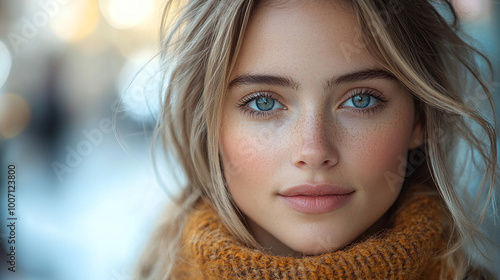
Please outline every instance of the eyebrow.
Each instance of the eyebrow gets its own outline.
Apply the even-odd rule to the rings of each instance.
[[[259,75],[245,74],[247,75],[242,75],[232,80],[229,84],[229,89],[243,85],[261,84],[279,86],[291,88],[298,90],[299,84],[292,79],[287,77],[268,75]]]
[[[282,76],[251,74],[244,74],[237,77],[230,82],[228,88],[231,89],[238,86],[260,84],[266,85],[288,87],[296,90],[301,85],[291,78]],[[330,89],[336,86],[346,83],[351,83],[364,80],[373,79],[382,79],[397,80],[396,77],[387,71],[382,69],[362,69],[364,70],[357,71],[332,78],[326,81],[325,86],[326,89]]]
[[[395,76],[387,71],[382,69],[366,69],[350,73],[337,77],[332,78],[326,82],[325,88],[333,88],[333,86],[337,86],[341,84],[357,82],[358,81],[373,79],[379,79],[398,80]]]

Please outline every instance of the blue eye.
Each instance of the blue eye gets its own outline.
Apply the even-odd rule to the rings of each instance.
[[[274,99],[270,97],[258,97],[249,101],[247,104],[251,109],[258,111],[269,111],[275,109],[284,109],[285,107],[275,99]]]
[[[251,117],[256,119],[261,118],[269,118],[287,109],[279,100],[282,98],[277,94],[272,92],[266,91],[258,91],[250,94],[244,97],[239,101],[238,101],[237,105],[243,113],[247,114]]]
[[[352,107],[360,109],[371,107],[372,107],[377,104],[380,100],[372,95],[368,93],[361,93],[356,95],[355,95],[350,98],[342,104],[342,107]]]

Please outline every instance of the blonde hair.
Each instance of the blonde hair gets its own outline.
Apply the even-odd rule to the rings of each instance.
[[[477,229],[483,219],[493,194],[497,172],[496,127],[493,102],[487,82],[482,79],[476,61],[477,55],[484,60],[492,73],[492,66],[486,57],[459,37],[459,29],[457,17],[451,3],[445,2],[453,22],[449,25],[429,1],[405,1],[404,7],[398,9],[396,4],[390,11],[382,1],[351,1],[361,23],[365,42],[373,55],[405,85],[418,101],[425,132],[425,153],[434,183],[442,198],[451,218],[450,233],[451,237],[447,252],[443,256],[445,263],[450,269],[443,269],[442,273],[455,273],[451,275],[442,275],[443,279],[463,279],[471,263],[464,249],[467,241],[483,240],[483,234]],[[458,152],[460,140],[465,141],[478,155],[484,166],[484,174],[478,186],[476,203],[466,206],[462,197],[467,195],[466,191],[460,191],[457,184],[452,184],[454,176],[463,176],[463,170],[452,170],[453,154]],[[474,104],[491,107],[493,121],[489,121],[482,116],[477,107],[470,104],[482,100],[488,101]],[[480,198],[486,198],[481,206]],[[469,215],[478,211],[480,215]],[[474,82],[467,78],[472,75]],[[475,89],[472,85],[479,85]]]
[[[346,55],[364,47],[414,95],[419,119],[424,128],[425,142],[422,147],[425,159],[419,170],[432,177],[431,183],[441,194],[444,206],[450,216],[449,231],[450,239],[446,253],[442,257],[450,275],[442,274],[443,279],[463,279],[471,266],[471,259],[465,248],[466,239],[482,240],[484,235],[476,228],[482,221],[493,195],[497,165],[495,120],[489,121],[470,103],[467,88],[469,81],[479,85],[473,96],[486,101],[495,113],[487,83],[481,77],[475,59],[478,54],[490,65],[486,58],[457,35],[458,27],[453,7],[446,2],[453,20],[450,25],[427,0],[412,1],[348,0],[361,25],[359,46],[346,46]],[[136,279],[169,279],[178,257],[179,244],[185,219],[196,202],[202,199],[214,206],[228,230],[249,247],[261,248],[246,228],[243,220],[226,187],[220,162],[218,145],[222,105],[230,74],[252,13],[261,1],[255,0],[207,0],[181,1],[169,0],[166,6],[162,23],[161,56],[166,73],[162,113],[156,128],[156,137],[160,137],[167,156],[173,156],[183,168],[187,182],[181,193],[167,211],[145,250],[137,270]],[[463,192],[453,184],[453,160],[451,151],[464,143],[474,151],[484,167],[482,182],[478,185],[477,197],[487,199],[477,205],[464,204]],[[469,215],[473,209],[478,209],[480,215]],[[406,181],[419,180],[410,174]],[[485,139],[478,136],[478,129],[485,135]],[[401,174],[402,179],[409,174]]]

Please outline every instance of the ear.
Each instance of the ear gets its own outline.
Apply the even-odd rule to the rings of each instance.
[[[416,118],[415,121],[412,133],[410,139],[408,148],[409,150],[413,150],[417,148],[423,144],[424,140],[424,131],[422,123],[419,118]]]

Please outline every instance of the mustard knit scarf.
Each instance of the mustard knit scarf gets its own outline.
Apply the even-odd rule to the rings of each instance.
[[[190,216],[185,227],[180,254],[181,259],[176,266],[174,273],[175,279],[438,279],[441,265],[435,258],[445,246],[442,237],[442,224],[443,210],[437,198],[421,195],[413,195],[399,210],[395,216],[392,227],[381,233],[337,251],[316,256],[308,256],[299,258],[270,255],[259,250],[248,248],[229,233],[212,207],[204,203],[200,203]]]

